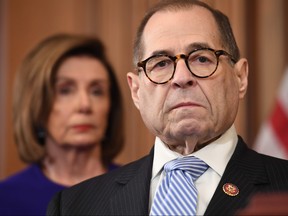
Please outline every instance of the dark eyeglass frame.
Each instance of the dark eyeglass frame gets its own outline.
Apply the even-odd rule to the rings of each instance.
[[[200,78],[206,78],[211,76],[214,74],[218,67],[219,61],[219,57],[222,55],[228,56],[233,63],[234,65],[237,61],[233,58],[233,56],[227,52],[223,50],[215,50],[211,48],[198,48],[200,49],[195,49],[188,54],[189,55],[181,54],[180,54],[173,56],[168,55],[164,54],[158,54],[151,56],[144,60],[137,63],[138,68],[142,68],[147,78],[152,82],[156,84],[164,84],[170,81],[174,76],[178,60],[183,59],[184,59],[186,65],[188,69],[195,77]],[[191,54],[201,50],[207,50],[211,51],[215,54],[217,61],[217,63],[215,69],[210,74],[205,76],[201,76],[194,74],[192,70],[190,68],[188,63],[188,59]],[[146,63],[151,59],[155,57],[167,57],[171,59],[174,63],[174,68],[173,72],[171,76],[167,81],[161,82],[156,82],[151,79],[148,75],[146,71]],[[141,70],[138,70],[138,72],[141,72]]]

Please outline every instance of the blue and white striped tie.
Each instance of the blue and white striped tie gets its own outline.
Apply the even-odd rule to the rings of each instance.
[[[166,173],[166,175],[159,186],[157,191],[151,208],[150,215],[196,215],[197,201],[197,190],[193,182],[200,177],[208,168],[208,165],[200,159],[193,156],[189,156],[191,157],[178,158],[169,162],[164,165],[164,170]]]

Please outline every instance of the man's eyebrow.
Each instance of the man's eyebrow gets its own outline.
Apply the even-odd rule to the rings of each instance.
[[[171,53],[171,51],[165,50],[156,50],[152,52],[151,56],[156,55],[161,55],[159,54],[166,55],[172,54]]]
[[[197,43],[192,43],[185,48],[185,51],[183,51],[183,54],[188,53],[196,49],[206,48],[210,48],[211,47],[207,44],[209,43],[195,42]],[[172,51],[163,49],[164,50],[156,50],[152,52],[150,56],[158,55],[162,54],[163,55],[173,55],[173,52]]]
[[[185,51],[190,52],[196,49],[207,48],[212,48],[207,44],[209,43],[196,42],[198,43],[193,43],[188,46],[187,49],[189,49]]]

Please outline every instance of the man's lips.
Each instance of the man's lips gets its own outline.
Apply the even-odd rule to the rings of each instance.
[[[180,108],[191,107],[197,107],[202,106],[200,104],[193,102],[181,102],[183,103],[179,103],[174,106],[173,106],[171,110]]]

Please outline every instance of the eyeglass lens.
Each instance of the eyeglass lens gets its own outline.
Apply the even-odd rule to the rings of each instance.
[[[177,61],[181,58],[185,59],[186,64],[189,70],[195,75],[199,77],[204,77],[208,76],[214,72],[217,66],[217,61],[218,61],[217,57],[213,51],[209,50],[198,50],[190,53],[189,57],[182,55],[179,57],[171,57],[164,55],[156,56],[148,60],[146,64],[146,73],[149,78],[155,82],[159,83],[167,81],[172,78],[174,71],[176,68]]]

